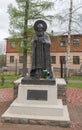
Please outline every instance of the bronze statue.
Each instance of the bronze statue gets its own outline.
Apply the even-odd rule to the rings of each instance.
[[[50,45],[51,43],[50,38],[46,32],[47,27],[46,23],[42,20],[39,20],[35,22],[34,27],[35,33],[32,39],[32,65],[31,69],[30,76],[36,78],[45,78],[45,74],[47,75],[46,77],[51,79],[53,77],[51,68],[50,53]]]

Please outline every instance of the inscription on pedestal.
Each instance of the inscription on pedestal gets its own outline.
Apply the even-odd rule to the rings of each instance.
[[[47,90],[27,90],[27,100],[40,100],[43,101],[41,100],[45,101],[43,100],[47,101]]]

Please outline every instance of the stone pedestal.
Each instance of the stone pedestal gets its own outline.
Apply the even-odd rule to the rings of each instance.
[[[68,110],[66,105],[63,105],[62,101],[61,99],[57,99],[57,83],[53,85],[49,85],[29,84],[20,84],[18,90],[18,95],[16,99],[14,101],[10,106],[6,112],[2,115],[2,121],[8,122],[21,123],[38,124],[46,124],[50,125],[65,126],[70,126],[70,120]]]

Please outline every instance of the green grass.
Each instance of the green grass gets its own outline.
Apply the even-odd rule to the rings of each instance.
[[[74,76],[72,77],[71,77],[67,80],[81,80],[82,82],[82,76]]]
[[[68,87],[77,88],[82,88],[82,84],[72,83],[68,83],[67,85]]]
[[[9,74],[4,74],[5,82],[2,86],[0,82],[0,88],[6,88],[13,87],[13,83],[6,80],[10,80],[11,82],[11,80],[15,81],[17,79],[21,77],[19,75]],[[82,84],[72,83],[68,83],[67,86],[69,87],[78,88],[82,88]],[[78,77],[74,76],[75,77],[70,77],[69,80],[81,80],[82,82],[82,77]],[[0,77],[0,79],[1,79],[1,78]]]
[[[0,82],[0,89],[4,88],[8,88],[13,87],[13,83],[11,82],[6,82],[2,85]]]
[[[18,75],[6,74],[4,76],[5,80],[15,80],[21,77]]]
[[[68,83],[67,86],[69,87],[78,88],[82,88],[82,84],[80,83]],[[82,76],[73,76],[68,79],[69,80],[78,81],[82,81]]]
[[[13,81],[14,81],[19,78],[21,77],[19,75],[11,74],[4,74],[4,80],[5,78],[4,83],[2,86],[1,81],[1,76],[0,79],[0,88],[6,88],[13,87]],[[11,81],[12,79],[12,83]]]

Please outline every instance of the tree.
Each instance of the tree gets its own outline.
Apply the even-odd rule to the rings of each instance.
[[[4,41],[0,41],[0,55],[5,54],[6,48],[5,41],[3,40]]]
[[[79,12],[76,16],[75,13],[78,13],[75,11],[78,11],[82,6],[81,5],[78,7],[74,7],[73,4],[73,0],[68,1],[70,2],[69,12],[68,23],[68,36],[67,49],[66,62],[66,80],[68,83],[69,70],[70,56],[70,46],[71,38],[71,34],[74,32],[78,32],[76,28],[75,29],[73,25],[75,24],[77,28],[78,24],[80,26],[79,20],[77,20],[78,15],[79,17]],[[75,16],[74,17],[74,15],[75,15]],[[76,18],[75,19],[75,17],[76,17]]]
[[[81,27],[81,20],[82,16],[81,18],[82,14],[79,12],[81,12],[80,9],[82,8],[82,4],[80,2],[82,2],[81,0],[79,0],[81,1],[76,3],[75,4],[74,0],[67,0],[69,1],[65,0],[63,0],[59,2],[62,2],[62,8],[61,10],[60,8],[61,12],[57,12],[61,15],[60,16],[61,19],[60,20],[62,24],[61,25],[61,26],[64,25],[63,28],[65,27],[64,31],[60,33],[63,34],[64,34],[68,35],[67,46],[66,62],[66,76],[65,74],[66,78],[65,76],[67,82],[68,82],[69,70],[70,55],[70,46],[71,38],[71,34],[75,33],[79,33],[81,30],[80,31]],[[64,4],[64,9],[63,7]]]
[[[71,36],[71,32],[72,20],[72,16],[73,12],[72,14],[73,6],[73,2],[74,1],[70,0],[70,4],[69,13],[68,26],[68,40],[67,49],[66,62],[66,81],[68,82],[67,78],[68,79],[69,72],[69,68],[70,56],[70,48]]]
[[[1,54],[0,57],[0,69],[2,69],[2,67],[6,66],[6,56],[3,54]]]
[[[16,0],[17,6],[18,7],[14,7],[11,3],[8,7],[8,11],[10,18],[10,28],[9,30],[11,35],[13,36],[14,40],[17,39],[19,39],[20,42],[20,38],[22,40],[23,44],[23,76],[25,76],[27,71],[26,72],[27,66],[27,55],[29,40],[29,34],[33,32],[30,32],[33,30],[29,28],[32,28],[32,24],[35,19],[42,19],[49,20],[53,17],[50,15],[45,15],[44,12],[53,6],[53,3],[52,2],[48,2],[48,0],[42,0],[44,1],[40,0],[39,1],[37,0]]]

